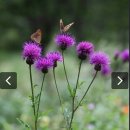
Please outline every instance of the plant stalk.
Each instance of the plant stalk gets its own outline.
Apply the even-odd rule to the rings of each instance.
[[[46,73],[45,75],[44,73],[43,78],[40,91],[38,100],[38,104],[36,114],[36,127],[37,125],[39,113],[39,110],[41,98],[42,91],[43,89],[43,85],[45,78]],[[36,128],[36,130],[37,130],[37,129]]]
[[[68,91],[70,88],[70,84],[68,78],[66,69],[65,64],[64,55],[64,51],[62,51],[63,62],[63,66],[65,74],[66,79],[68,86]]]
[[[74,92],[74,94],[72,98],[72,114],[70,122],[69,129],[71,130],[73,120],[75,112],[74,110],[75,108],[74,107],[76,94],[78,86],[80,74],[82,62],[82,59],[79,64],[78,74],[77,78],[76,85]]]
[[[76,111],[78,109],[81,104],[81,103],[87,94],[91,86],[95,79],[97,75],[98,71],[97,70],[93,78],[88,87],[83,96],[79,102],[79,103],[75,109],[73,110]]]
[[[63,116],[65,121],[66,121],[66,118],[65,118],[63,105],[59,91],[56,79],[55,70],[55,68],[53,68],[53,72],[54,80],[56,88],[56,89],[58,96],[60,104],[62,111]],[[68,121],[67,124],[68,126]]]
[[[34,92],[33,83],[32,76],[32,72],[31,65],[29,65],[29,71],[30,77],[31,91],[32,95],[31,96],[32,105],[34,114],[35,126],[35,130],[37,130],[36,119],[36,115],[35,104],[35,100],[34,96],[35,98]]]

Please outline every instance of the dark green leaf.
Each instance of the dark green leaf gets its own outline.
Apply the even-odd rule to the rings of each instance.
[[[21,120],[22,119],[17,118],[18,122],[22,125],[29,130],[31,130],[31,129],[30,125]]]

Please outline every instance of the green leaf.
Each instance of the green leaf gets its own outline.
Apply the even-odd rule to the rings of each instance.
[[[37,104],[39,99],[40,94],[37,94],[35,97],[35,104]]]
[[[53,109],[48,109],[48,110],[41,112],[41,116],[42,116],[45,115],[43,116],[47,115],[48,116],[50,112],[53,112]]]
[[[71,86],[69,84],[68,87],[67,87],[71,96],[73,97],[74,96],[74,92]]]
[[[84,81],[80,81],[82,82],[78,83],[78,88],[81,89],[82,85],[86,82]]]
[[[35,88],[38,87],[38,84],[36,84],[32,86]]]
[[[28,99],[32,101],[32,96],[28,96],[30,98]]]
[[[22,119],[16,118],[21,125],[22,125],[29,130],[31,130],[31,129],[30,125],[21,120]]]

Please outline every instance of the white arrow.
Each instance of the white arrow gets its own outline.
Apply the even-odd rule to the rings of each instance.
[[[11,77],[10,75],[6,80],[7,84],[11,85],[12,84],[8,81]]]
[[[123,80],[118,76],[118,79],[121,81],[116,85],[120,85],[121,84]]]

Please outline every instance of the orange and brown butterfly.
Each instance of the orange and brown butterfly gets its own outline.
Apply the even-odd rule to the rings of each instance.
[[[60,32],[62,33],[67,32],[74,23],[74,22],[71,23],[65,26],[64,25],[63,21],[64,20],[60,19]]]
[[[39,30],[35,30],[37,31],[31,35],[31,40],[37,43],[41,44],[42,34],[42,33],[41,29],[37,29]]]

